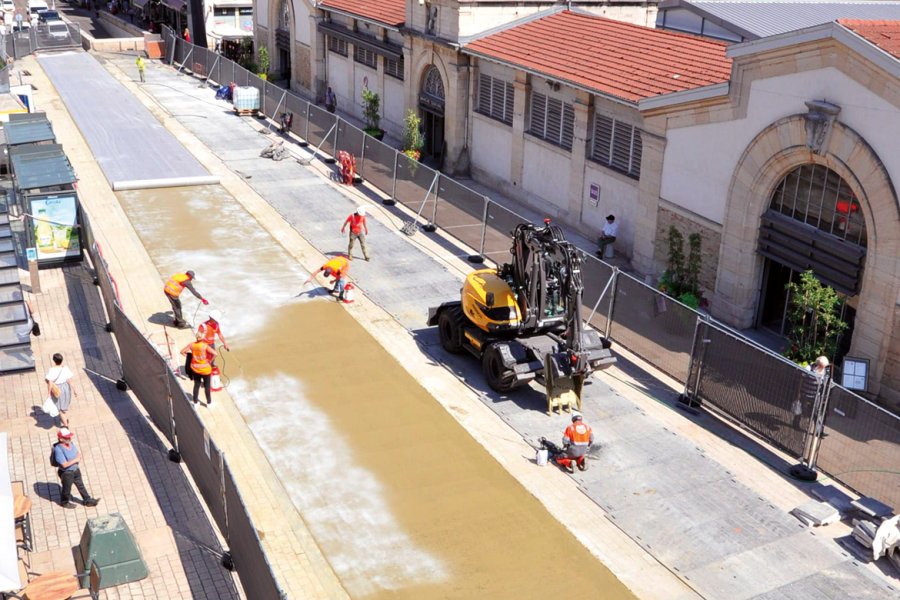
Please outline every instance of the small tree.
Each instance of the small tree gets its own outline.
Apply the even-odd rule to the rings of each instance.
[[[367,88],[363,88],[362,92],[363,108],[363,114],[367,124],[365,131],[374,137],[379,138],[383,135],[380,125],[380,98],[379,94]]]
[[[409,109],[404,119],[404,123],[403,152],[413,160],[418,160],[421,156],[421,151],[424,146],[424,137],[421,131],[421,120],[416,114],[414,110]]]
[[[674,225],[669,227],[668,238],[668,256],[667,269],[662,275],[658,286],[659,290],[680,301],[691,308],[698,308],[701,304],[701,296],[699,286],[699,275],[701,267],[701,245],[702,239],[699,233],[690,234],[688,238],[689,252],[686,262],[684,252],[684,236]]]
[[[687,291],[699,297],[699,278],[701,266],[701,249],[702,239],[700,233],[693,233],[688,236],[688,241],[689,251],[684,275],[685,279],[684,281]]]
[[[822,355],[833,359],[841,334],[846,330],[847,324],[839,318],[842,300],[834,289],[819,282],[811,270],[807,270],[800,277],[799,282],[788,283],[786,288],[789,293],[788,319],[790,325],[789,336],[790,344],[784,356],[796,361],[807,361]]]
[[[259,70],[259,74],[262,79],[267,79],[270,65],[270,60],[267,48],[263,46],[258,49],[257,56],[257,65]]]

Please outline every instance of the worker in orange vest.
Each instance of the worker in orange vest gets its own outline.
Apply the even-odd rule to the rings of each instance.
[[[309,278],[304,282],[304,286],[313,280],[317,274],[322,273],[327,277],[334,277],[332,294],[338,293],[338,301],[344,301],[344,288],[347,281],[347,276],[350,266],[347,258],[343,256],[338,256],[331,259],[324,264],[317,270],[311,274]]]
[[[196,335],[196,341],[185,346],[181,351],[181,355],[186,356],[190,353],[191,357],[190,364],[190,369],[193,375],[193,387],[192,400],[196,405],[199,401],[198,396],[201,383],[204,387],[207,405],[211,405],[211,385],[212,363],[217,355],[216,351],[208,344],[203,340],[203,335],[198,331]]]
[[[366,218],[366,208],[360,205],[355,212],[347,217],[341,229],[342,234],[349,224],[350,231],[349,234],[348,259],[352,261],[352,251],[356,241],[358,239],[366,262],[370,260],[366,243],[366,237],[368,233]]]
[[[199,294],[194,288],[191,282],[195,277],[195,273],[190,270],[183,273],[177,273],[171,276],[164,287],[164,292],[172,307],[174,315],[174,327],[184,327],[186,323],[183,318],[180,296],[184,289],[186,288],[206,306],[209,302]]]
[[[203,337],[203,341],[207,343],[211,347],[215,348],[215,338],[218,336],[222,343],[225,350],[229,349],[220,325],[222,315],[221,311],[215,309],[209,312],[207,321],[200,324],[198,331]]]
[[[595,440],[591,427],[584,422],[581,414],[574,414],[570,425],[566,428],[563,438],[563,453],[556,457],[556,462],[570,473],[574,473],[573,461],[578,467],[582,471],[587,470],[586,453]]]

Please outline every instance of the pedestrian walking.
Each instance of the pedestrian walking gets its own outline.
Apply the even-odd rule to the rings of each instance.
[[[52,357],[54,366],[49,369],[45,375],[48,393],[56,405],[59,412],[59,419],[62,427],[69,427],[69,412],[73,396],[79,397],[73,381],[74,375],[70,369],[63,364],[64,359],[61,353],[55,353]]]
[[[183,38],[186,42],[191,43],[191,37],[190,32],[188,27],[185,27],[184,31],[183,32]]]
[[[138,55],[136,59],[136,65],[138,70],[140,82],[143,83],[145,82],[145,62],[142,56]]]
[[[183,318],[180,296],[183,291],[186,288],[205,305],[208,305],[208,301],[200,294],[195,290],[191,282],[195,279],[195,273],[189,270],[184,273],[177,273],[171,276],[164,287],[164,292],[172,307],[174,315],[174,319],[173,323],[175,327],[183,328],[186,324]]]
[[[84,483],[81,468],[82,456],[73,439],[74,433],[64,426],[57,431],[58,442],[53,446],[51,463],[58,468],[57,473],[61,482],[60,506],[71,510],[76,507],[71,501],[71,489],[74,483],[82,499],[82,503],[88,507],[96,506],[100,500],[91,496]]]
[[[186,356],[191,353],[190,369],[193,375],[193,385],[192,400],[195,405],[199,402],[199,391],[201,384],[203,384],[207,405],[210,405],[212,401],[211,394],[211,385],[212,363],[217,355],[217,352],[208,344],[203,340],[203,336],[199,331],[196,335],[196,341],[185,346],[181,351],[181,355]]]
[[[342,234],[349,225],[348,260],[353,260],[352,253],[355,243],[358,239],[365,260],[369,262],[370,258],[367,248],[366,239],[368,232],[366,218],[366,208],[363,206],[359,206],[356,211],[347,217],[341,229]]]
[[[326,91],[325,98],[325,105],[327,110],[331,113],[335,113],[336,109],[336,97],[331,87],[329,86]]]
[[[304,282],[304,286],[313,280],[319,273],[323,273],[327,277],[334,277],[333,287],[331,291],[332,294],[338,294],[338,301],[344,301],[344,289],[347,282],[347,276],[350,266],[347,258],[342,256],[338,256],[328,261],[317,270],[311,274],[309,278]]]

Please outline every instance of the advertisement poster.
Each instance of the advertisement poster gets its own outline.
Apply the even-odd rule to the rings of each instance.
[[[44,261],[64,260],[70,258],[80,258],[81,250],[77,221],[77,199],[73,193],[59,196],[31,197],[31,211],[36,249],[39,262]]]

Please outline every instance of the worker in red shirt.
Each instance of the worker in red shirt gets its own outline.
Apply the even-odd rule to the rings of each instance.
[[[194,288],[191,282],[195,277],[195,273],[190,270],[183,273],[177,273],[171,276],[164,287],[164,292],[172,307],[174,315],[174,327],[184,327],[186,323],[183,318],[180,296],[184,289],[186,288],[206,306],[209,302],[199,294]]]
[[[570,425],[566,428],[563,438],[563,453],[556,457],[556,462],[570,473],[574,473],[573,461],[578,467],[582,471],[587,470],[586,453],[595,440],[591,427],[584,422],[581,414],[574,414]]]
[[[344,301],[344,288],[347,281],[347,276],[350,266],[347,258],[343,256],[338,256],[331,259],[321,266],[318,270],[314,271],[304,283],[305,285],[312,281],[319,273],[323,273],[327,277],[334,277],[333,287],[331,291],[332,294],[338,293],[338,301]]]
[[[341,229],[342,234],[349,225],[349,242],[347,255],[349,260],[352,260],[352,252],[356,241],[358,239],[366,262],[371,259],[367,250],[366,239],[368,232],[366,218],[366,208],[363,206],[359,206],[356,211],[347,217]]]
[[[224,349],[229,350],[227,342],[223,335],[220,322],[222,315],[221,311],[215,309],[209,312],[208,320],[202,323],[198,328],[198,332],[206,344],[215,349],[215,341],[217,336],[221,341]]]

